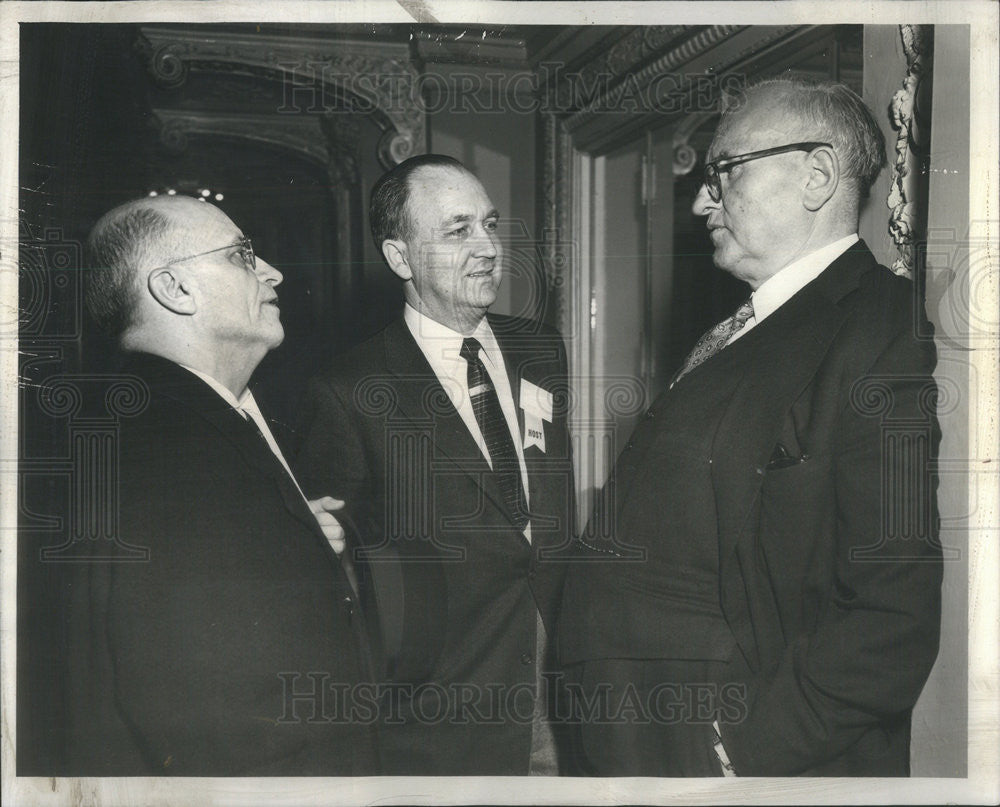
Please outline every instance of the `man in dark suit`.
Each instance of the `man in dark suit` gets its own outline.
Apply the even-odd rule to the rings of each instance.
[[[424,154],[406,161],[380,178],[371,195],[371,223],[375,243],[404,286],[405,314],[381,332],[340,358],[313,382],[305,443],[295,468],[308,495],[333,495],[348,502],[345,511],[365,544],[352,553],[377,605],[388,690],[380,729],[387,772],[419,775],[556,773],[559,760],[543,672],[548,668],[547,637],[553,629],[562,576],[550,553],[569,545],[573,492],[565,409],[566,357],[560,335],[538,323],[488,314],[502,276],[502,249],[497,232],[499,215],[480,182],[455,159]]]
[[[378,772],[374,724],[358,717],[374,703],[363,619],[335,550],[343,544],[342,530],[320,502],[310,504],[301,493],[247,385],[259,361],[284,339],[275,290],[283,276],[259,256],[237,226],[219,209],[190,197],[160,197],[129,202],[104,215],[91,234],[92,264],[87,303],[96,320],[117,335],[127,357],[119,381],[132,385],[137,405],[118,423],[117,453],[120,482],[115,542],[140,554],[114,559],[110,541],[92,541],[87,556],[65,565],[72,578],[68,587],[67,760],[62,775],[119,775],[370,775]],[[358,708],[347,719],[337,710],[353,698]],[[323,695],[332,691],[345,692],[339,703]]]
[[[716,265],[748,283],[753,293],[734,315],[706,333],[627,443],[605,492],[610,523],[593,522],[583,538],[595,558],[569,573],[559,633],[560,660],[567,666],[581,722],[582,769],[602,775],[716,776],[721,775],[908,775],[910,714],[936,656],[939,633],[941,558],[928,462],[937,444],[933,343],[917,337],[921,309],[911,283],[880,266],[857,236],[859,206],[885,162],[883,137],[860,98],[843,86],[776,80],[748,89],[739,103],[723,111],[693,211],[707,217]]]

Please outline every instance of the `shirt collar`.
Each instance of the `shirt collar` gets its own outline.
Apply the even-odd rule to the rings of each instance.
[[[248,388],[238,400],[230,390],[213,377],[188,365],[181,364],[179,365],[201,379],[231,406],[235,409],[244,409],[251,405],[256,409],[256,405],[251,392]]]
[[[854,233],[824,246],[788,264],[758,287],[752,296],[755,320],[758,322],[776,310],[816,277],[837,258],[859,240],[858,234]]]
[[[458,332],[427,316],[407,303],[404,306],[404,320],[408,328],[425,355],[432,354],[438,359],[456,362],[460,360],[460,352],[465,336]],[[492,363],[496,365],[496,352],[499,350],[495,336],[484,316],[470,336],[478,341],[483,348],[483,352]]]

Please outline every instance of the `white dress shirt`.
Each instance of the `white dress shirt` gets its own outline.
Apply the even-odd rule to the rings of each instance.
[[[430,318],[406,304],[404,308],[404,321],[448,396],[491,468],[492,461],[473,409],[468,387],[468,366],[460,352],[465,336]],[[485,317],[470,336],[481,344],[480,356],[496,392],[516,450],[526,502],[530,502],[527,472],[523,454],[522,441],[513,394],[501,350]],[[530,523],[525,529],[525,536],[530,541]]]
[[[754,312],[754,316],[747,321],[744,327],[736,332],[726,344],[731,344],[769,316],[820,274],[837,258],[859,240],[858,234],[854,233],[824,246],[794,261],[781,269],[761,284],[751,296]]]

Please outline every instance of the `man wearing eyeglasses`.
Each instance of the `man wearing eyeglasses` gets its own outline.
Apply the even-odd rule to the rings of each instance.
[[[844,86],[775,79],[751,88],[722,114],[692,212],[707,219],[715,265],[749,284],[746,303],[701,337],[621,453],[605,496],[611,523],[594,520],[581,540],[596,559],[569,572],[559,631],[560,656],[576,690],[583,771],[605,775],[710,776],[842,775],[897,776],[909,773],[910,714],[936,657],[940,614],[941,553],[929,462],[937,445],[933,342],[915,336],[928,330],[911,283],[879,265],[857,234],[860,206],[885,162],[883,136],[862,100]]]
[[[369,775],[378,772],[373,727],[342,710],[370,678],[367,644],[352,586],[337,556],[344,534],[326,509],[336,503],[306,501],[247,386],[256,366],[284,338],[276,294],[283,275],[253,252],[250,241],[220,209],[192,198],[163,196],[128,202],[105,215],[92,231],[87,303],[96,321],[117,338],[127,357],[122,373],[141,380],[145,407],[118,422],[117,539],[142,551],[142,559],[115,563],[102,557],[105,541],[94,542],[92,562],[75,564],[67,616],[70,623],[67,765],[62,773],[74,775]],[[343,691],[341,702],[323,694]]]

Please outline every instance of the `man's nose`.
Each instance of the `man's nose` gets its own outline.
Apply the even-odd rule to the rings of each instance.
[[[259,281],[268,285],[275,286],[279,285],[283,280],[283,274],[258,255],[256,258],[256,268],[255,272]]]
[[[473,249],[473,254],[478,257],[495,258],[498,254],[499,249],[497,233],[493,230],[489,230],[484,227],[480,227],[474,240]]]
[[[692,205],[692,211],[694,215],[701,216],[706,216],[720,204],[714,201],[709,194],[705,183],[703,182],[700,186]]]

